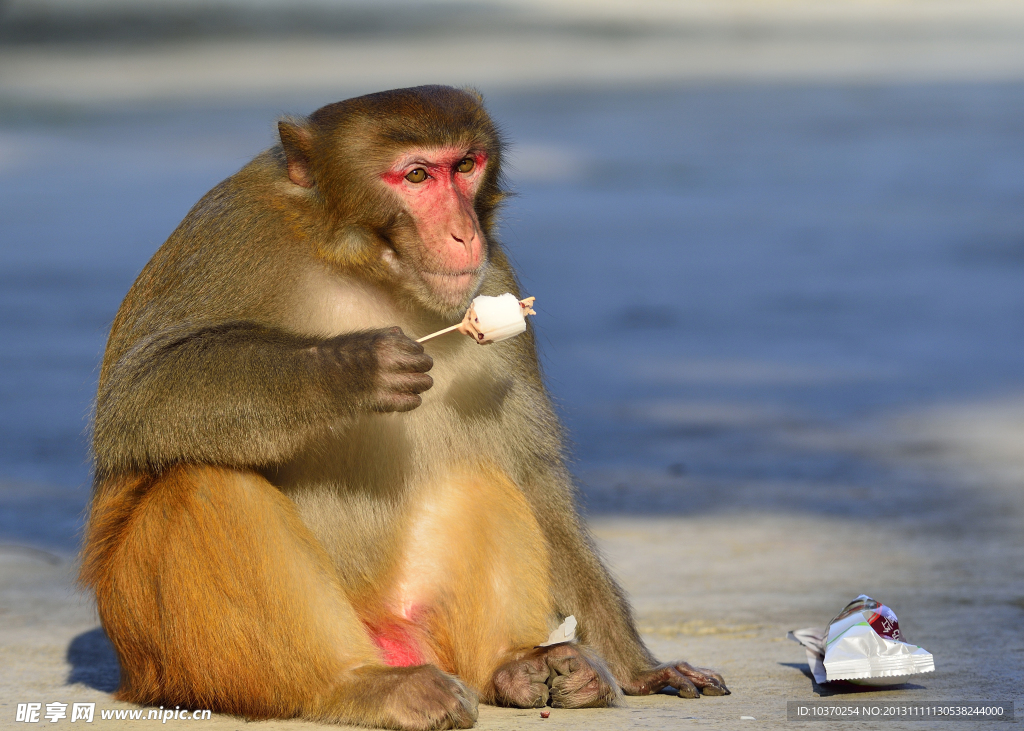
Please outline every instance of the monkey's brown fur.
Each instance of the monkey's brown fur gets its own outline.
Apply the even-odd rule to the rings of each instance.
[[[423,335],[458,319],[472,295],[519,291],[492,228],[501,197],[499,136],[475,94],[444,87],[421,87],[348,100],[280,125],[282,145],[268,150],[201,200],[143,270],[114,321],[101,373],[94,430],[95,487],[83,553],[82,582],[95,590],[101,619],[121,662],[119,699],[213,709],[254,718],[293,716],[398,728],[469,727],[476,718],[476,698],[511,705],[604,705],[619,692],[646,693],[670,685],[686,694],[727,692],[719,676],[678,663],[658,667],[638,636],[622,594],[597,557],[575,510],[573,485],[563,463],[561,432],[540,379],[532,333],[486,348],[454,334],[430,343],[430,358],[401,331]],[[486,242],[480,277],[463,302],[453,303],[423,283],[433,261],[418,221],[378,179],[403,149],[479,150],[487,162],[472,203]],[[533,650],[565,616],[576,614],[588,649]]]

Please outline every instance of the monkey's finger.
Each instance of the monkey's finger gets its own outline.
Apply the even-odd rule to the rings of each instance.
[[[432,387],[434,382],[432,377],[424,373],[406,373],[404,374],[399,374],[389,379],[394,391],[405,393],[417,394],[428,390]]]
[[[424,352],[423,345],[405,334],[401,327],[395,326],[378,332],[375,338],[377,348],[384,353],[392,355],[420,354]]]
[[[398,355],[419,355],[424,353],[424,345],[406,335],[399,327],[395,326],[384,331],[377,336],[377,347],[385,353],[393,356]]]
[[[406,353],[393,349],[380,354],[378,362],[381,369],[385,374],[394,374],[398,375],[412,373],[425,373],[433,367],[433,359],[424,353],[414,354]]]
[[[688,679],[679,673],[669,680],[666,684],[666,686],[675,688],[677,690],[679,697],[688,698],[699,698],[700,694],[700,690]]]
[[[639,675],[623,688],[627,693],[635,695],[648,695],[656,693],[667,687],[676,688],[682,697],[698,697],[699,693],[696,688],[692,688],[692,695],[686,695],[689,691],[686,686],[690,682],[671,664],[656,667]]]
[[[545,660],[548,665],[563,663],[571,659],[578,659],[580,656],[580,652],[574,644],[570,643],[563,643],[546,647]]]
[[[655,668],[644,680],[643,686],[644,694],[655,694],[666,688],[672,688],[677,690],[679,697],[688,698],[699,698],[700,694],[699,688],[677,668],[672,663]]]
[[[433,359],[428,355],[424,354],[420,354],[415,356],[406,357],[401,360],[398,365],[399,370],[420,373],[425,373],[431,369],[433,365]]]
[[[678,663],[674,666],[678,672],[684,676],[705,695],[714,696],[719,696],[732,694],[725,685],[724,679],[719,673],[703,668],[697,668],[685,663]]]
[[[700,689],[702,694],[708,696],[722,696],[729,695],[732,693],[726,687],[717,685],[707,685]]]
[[[716,682],[724,686],[724,679],[722,675],[711,669],[692,666],[688,663],[684,662],[677,662],[673,664],[677,670],[693,680],[699,685],[706,682]]]
[[[380,398],[374,408],[374,410],[385,413],[392,412],[405,412],[413,410],[422,404],[422,398],[416,394],[391,393]]]
[[[380,374],[379,389],[384,392],[409,393],[420,393],[430,389],[434,383],[433,379],[429,374],[413,371],[399,370]]]
[[[397,349],[404,354],[419,355],[425,352],[424,345],[400,333],[399,335],[394,338],[393,342]]]

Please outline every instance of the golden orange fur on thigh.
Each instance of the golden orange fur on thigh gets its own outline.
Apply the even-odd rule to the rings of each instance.
[[[494,670],[505,661],[510,651],[545,641],[552,615],[549,559],[546,543],[528,502],[507,475],[489,465],[463,469],[420,492],[414,502],[397,579],[388,606],[403,606],[403,616],[424,629],[431,658],[444,670],[456,674],[479,693],[486,695]]]
[[[216,709],[254,717],[292,715],[313,711],[346,670],[363,663],[379,664],[376,651],[343,594],[325,554],[298,517],[291,502],[263,478],[253,473],[210,467],[176,467],[155,478],[131,478],[100,488],[92,508],[83,563],[82,582],[95,588],[100,616],[122,663],[121,699],[145,703],[164,702]]]

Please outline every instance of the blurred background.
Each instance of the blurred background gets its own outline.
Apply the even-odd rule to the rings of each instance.
[[[512,145],[509,180],[517,194],[506,207],[500,234],[538,306],[537,326],[548,381],[573,438],[574,464],[589,513],[690,514],[746,510],[913,524],[915,529],[1010,528],[1020,523],[1024,434],[1024,3],[989,0],[793,1],[372,0],[8,0],[0,3],[0,484],[0,543],[73,554],[88,492],[87,429],[107,328],[136,274],[197,199],[275,141],[275,119],[361,93],[422,83],[469,84],[481,90]]]

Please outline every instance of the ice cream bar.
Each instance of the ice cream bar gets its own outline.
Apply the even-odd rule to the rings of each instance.
[[[526,325],[525,316],[537,314],[532,308],[535,298],[529,297],[520,301],[511,292],[498,296],[479,296],[474,299],[462,322],[420,338],[416,341],[421,343],[455,330],[471,337],[480,344],[488,344],[510,338],[525,331]]]
[[[506,293],[496,297],[482,295],[474,298],[470,311],[471,316],[475,316],[475,323],[478,330],[485,335],[484,340],[494,342],[504,340],[524,332],[526,328],[524,309],[517,298],[512,293]]]

